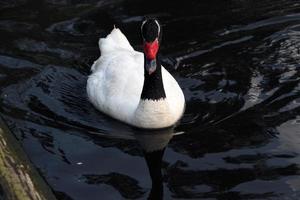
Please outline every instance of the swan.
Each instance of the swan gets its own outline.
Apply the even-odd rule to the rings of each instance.
[[[143,53],[134,50],[125,36],[118,28],[114,27],[110,34],[104,38],[100,38],[99,45],[101,55],[92,65],[90,74],[87,81],[87,94],[89,101],[93,104],[95,108],[112,117],[135,127],[146,129],[159,129],[173,126],[180,119],[183,114],[185,106],[185,100],[184,95],[179,85],[170,73],[161,65],[159,49],[161,42],[162,33],[160,24],[156,18],[149,18],[142,21],[141,26],[141,33],[143,44]]]

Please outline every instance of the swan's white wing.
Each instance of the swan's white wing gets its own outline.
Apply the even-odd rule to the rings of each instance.
[[[185,100],[184,95],[180,87],[177,82],[171,74],[163,67],[162,68],[162,74],[164,87],[167,99],[170,109],[172,113],[175,118],[179,118],[183,113],[185,105]]]
[[[93,74],[89,76],[87,84],[87,91],[89,99],[98,109],[115,118],[125,122],[130,123],[139,102],[144,80],[143,71],[143,55],[137,52],[125,50],[119,50],[108,54],[102,55],[94,64],[97,69]]]
[[[114,28],[110,34],[105,38],[101,38],[99,41],[99,46],[101,53],[101,57],[93,64],[92,69],[93,73],[89,77],[87,83],[87,93],[90,100],[94,105],[97,108],[107,114],[115,118],[129,123],[137,106],[139,101],[144,79],[143,72],[143,54],[134,51],[127,39],[119,29]]]

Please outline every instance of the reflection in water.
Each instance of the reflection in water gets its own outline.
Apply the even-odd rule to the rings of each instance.
[[[162,165],[162,161],[165,150],[166,147],[173,136],[174,134],[174,129],[170,129],[166,129],[158,131],[155,131],[143,133],[137,133],[134,135],[137,140],[141,146],[143,150],[145,159],[147,164],[152,181],[152,188],[148,199],[151,200],[158,200],[163,199],[163,184]]]

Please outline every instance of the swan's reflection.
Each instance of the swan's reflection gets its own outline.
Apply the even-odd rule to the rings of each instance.
[[[150,194],[148,198],[150,200],[158,200],[163,199],[163,178],[161,169],[162,165],[162,160],[166,147],[171,139],[174,135],[180,133],[174,133],[174,128],[168,128],[170,129],[159,130],[144,132],[138,132],[134,134],[135,137],[139,143],[142,148],[144,155],[149,171],[150,176],[152,180],[152,188]]]

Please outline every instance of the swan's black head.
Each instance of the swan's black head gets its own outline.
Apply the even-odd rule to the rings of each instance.
[[[145,19],[144,19],[141,25],[141,34],[144,41],[145,42],[153,42],[157,39],[158,40],[160,36],[161,32],[161,28],[160,24],[158,20],[154,18],[147,18]]]
[[[142,22],[141,27],[141,33],[143,41],[143,46],[145,58],[145,69],[148,73],[149,75],[153,73],[156,70],[157,62],[156,62],[158,50],[159,50],[161,34],[161,27],[157,19],[153,18],[147,18]]]

